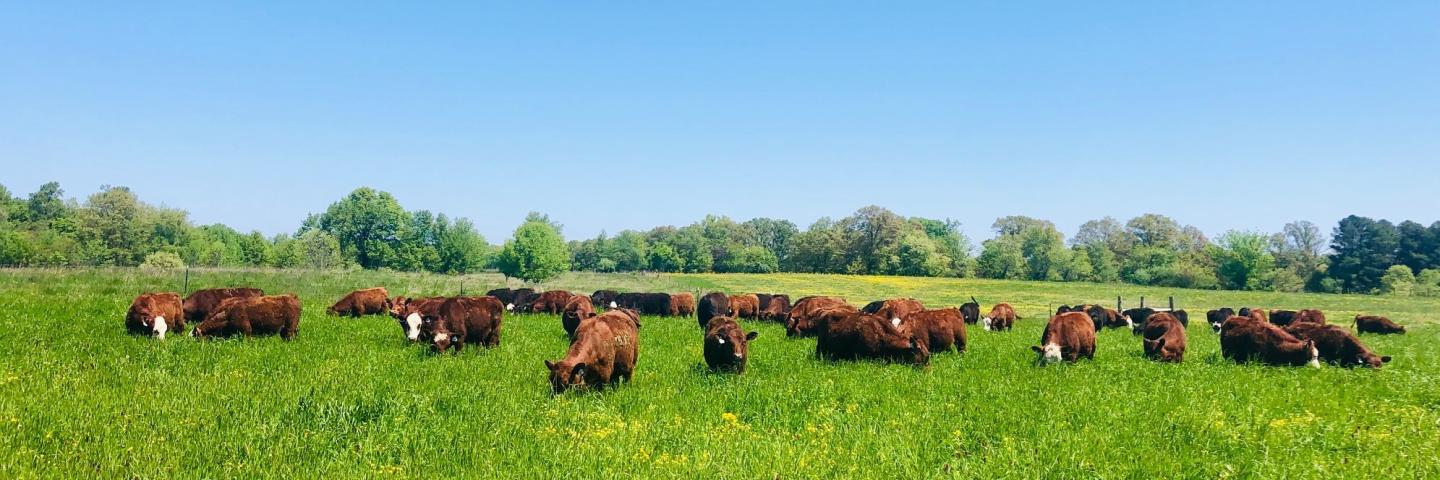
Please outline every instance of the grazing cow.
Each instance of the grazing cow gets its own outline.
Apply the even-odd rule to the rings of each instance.
[[[641,314],[647,315],[666,316],[671,313],[672,295],[665,293],[644,293],[639,296],[635,309]]]
[[[733,318],[722,316],[713,318],[708,322],[703,339],[703,349],[705,361],[712,372],[725,371],[732,371],[738,373],[744,372],[748,358],[748,343],[759,335],[756,331],[745,333],[737,322]]]
[[[1141,334],[1144,322],[1157,312],[1154,309],[1146,307],[1123,310],[1122,315],[1125,320],[1132,328],[1133,333],[1137,335]]]
[[[1391,360],[1391,356],[1381,356],[1376,354],[1360,341],[1355,335],[1339,326],[1306,322],[1296,322],[1283,329],[1297,338],[1314,342],[1319,358],[1329,363],[1338,364],[1343,367],[1365,366],[1371,368],[1378,368]]]
[[[863,313],[875,315],[890,319],[892,323],[899,324],[902,319],[913,313],[925,310],[923,303],[912,298],[893,298],[887,300],[872,302],[860,310]]]
[[[187,322],[200,322],[206,319],[211,311],[215,309],[223,300],[234,297],[258,297],[264,295],[262,290],[254,288],[218,288],[197,290],[185,297],[182,306],[184,313],[184,317]]]
[[[671,296],[671,306],[669,314],[672,316],[687,317],[695,314],[696,308],[696,303],[694,295],[690,293],[679,293]]]
[[[795,303],[786,317],[786,324],[787,336],[809,336],[816,333],[818,314],[824,310],[836,308],[847,308],[854,311],[854,307],[849,305],[841,297],[810,296],[802,298]]]
[[[966,324],[978,324],[980,317],[980,305],[976,299],[972,296],[970,302],[962,304],[959,309]]]
[[[1175,316],[1182,326],[1188,328],[1188,312],[1183,309],[1179,309],[1168,312]]]
[[[592,294],[590,298],[593,306],[600,308],[604,308],[611,309],[620,307],[616,302],[619,292],[612,290],[597,290]]]
[[[422,341],[427,343],[431,343],[432,335],[424,326],[423,319],[425,315],[434,316],[438,315],[438,308],[450,297],[433,297],[411,298],[399,296],[392,300],[391,314],[398,322],[407,339],[412,342]]]
[[[705,329],[709,321],[715,317],[726,316],[730,312],[729,298],[726,294],[718,292],[711,292],[701,297],[697,307],[697,317],[700,328]]]
[[[226,299],[216,306],[204,320],[191,331],[191,336],[198,338],[217,337],[227,337],[238,334],[245,336],[279,334],[284,340],[291,340],[297,335],[301,312],[300,300],[293,294],[286,295],[233,297]]]
[[[1159,312],[1151,315],[1142,322],[1142,344],[1145,357],[1165,362],[1183,362],[1184,355],[1187,347],[1187,333],[1185,328],[1175,316],[1168,312]]]
[[[134,299],[126,315],[125,325],[129,333],[136,335],[147,335],[163,340],[168,330],[172,327],[180,331],[184,330],[186,321],[180,296],[175,293],[165,292],[141,294]]]
[[[422,317],[423,323],[432,336],[431,343],[432,352],[443,353],[452,348],[459,354],[466,343],[477,343],[486,347],[494,347],[500,344],[504,307],[497,298],[488,296],[479,297],[456,297],[445,300],[438,308],[436,314]]]
[[[391,299],[389,299],[387,290],[383,287],[371,288],[353,291],[327,309],[327,315],[346,315],[356,318],[365,315],[383,314],[392,309]]]
[[[1267,312],[1263,308],[1249,307],[1242,307],[1237,315],[1254,318],[1263,322],[1269,323]]]
[[[612,310],[581,323],[565,357],[558,361],[545,361],[553,394],[559,394],[570,388],[593,386],[601,390],[608,384],[632,377],[638,358],[638,317],[636,311],[625,309]]]
[[[1093,359],[1096,348],[1096,332],[1094,320],[1085,313],[1072,311],[1060,314],[1050,318],[1042,334],[1040,345],[1030,348],[1039,355],[1038,361],[1042,363],[1074,362],[1081,358]]]
[[[763,320],[778,321],[783,322],[791,307],[789,296],[782,294],[773,294],[768,304],[763,304],[759,317]]]
[[[764,311],[773,297],[773,294],[756,293],[757,301],[757,318],[759,317],[760,313]]]
[[[1294,322],[1298,312],[1293,310],[1271,310],[1269,313],[1269,321],[1278,326],[1287,326]]]
[[[1403,334],[1407,331],[1405,327],[1397,324],[1386,317],[1378,316],[1369,316],[1355,315],[1354,326],[1357,332],[1362,333],[1391,334]]]
[[[933,310],[924,310],[910,314],[903,319],[902,324],[911,331],[927,342],[929,351],[933,353],[954,349],[959,352],[965,352],[968,342],[963,314],[958,308],[946,308]]]
[[[1069,313],[1073,311],[1077,311],[1075,308],[1069,305],[1063,304],[1056,308],[1055,315],[1060,315],[1065,313]],[[1083,311],[1082,309],[1078,311]]]
[[[1224,307],[1223,308],[1207,311],[1207,322],[1211,325],[1214,332],[1219,333],[1224,322],[1231,317],[1237,315],[1233,308]]]
[[[1327,323],[1326,318],[1322,311],[1315,309],[1302,309],[1294,317],[1292,324],[1305,323],[1310,323],[1323,325]]]
[[[618,293],[613,302],[617,308],[621,308],[634,309],[638,310],[641,299],[644,294],[635,292]]]
[[[1015,321],[1022,318],[1017,314],[1012,306],[1007,303],[999,303],[994,305],[988,315],[981,319],[981,323],[984,329],[988,331],[1006,331],[1011,330]]]
[[[1134,324],[1127,319],[1122,313],[1114,309],[1106,308],[1104,309],[1105,315],[1104,326],[1110,328],[1115,328],[1130,327]]]
[[[534,289],[528,288],[513,289],[513,297],[511,301],[503,304],[508,311],[513,311],[519,313],[524,312],[528,312],[539,295]]]
[[[1278,327],[1253,315],[1248,317],[1237,316],[1229,318],[1222,324],[1220,342],[1223,356],[1240,363],[1256,360],[1269,365],[1288,365],[1295,366],[1308,365],[1318,367],[1318,351],[1313,341],[1300,339]]]
[[[591,299],[582,295],[574,295],[565,305],[561,314],[562,327],[573,342],[575,338],[575,332],[581,322],[592,317],[596,316],[595,310]]]
[[[515,294],[515,290],[507,287],[505,288],[499,288],[488,291],[485,295],[494,297],[496,298],[509,308],[508,306],[514,303]]]
[[[854,311],[846,315],[826,321],[819,331],[816,353],[819,358],[832,360],[873,358],[920,365],[928,365],[930,354],[927,341],[910,332],[906,328],[892,324],[891,319]]]
[[[539,294],[533,301],[529,302],[529,311],[536,313],[558,314],[563,311],[565,306],[569,301],[575,295],[567,291],[561,290],[551,290]]]
[[[805,337],[818,335],[824,329],[826,324],[831,321],[836,321],[859,311],[849,304],[841,304],[821,308],[802,318],[796,318],[792,324],[787,325],[787,336],[798,337]]]
[[[760,308],[759,307],[758,297],[754,294],[743,294],[729,296],[730,315],[739,318],[753,319],[758,318]]]

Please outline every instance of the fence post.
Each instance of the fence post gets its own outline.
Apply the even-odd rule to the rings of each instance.
[[[1117,295],[1116,303],[1117,307],[1116,311],[1123,311],[1123,307],[1122,296]]]
[[[187,266],[185,270],[183,283],[182,290],[182,298],[188,294],[188,282],[190,275],[190,268]]]
[[[1173,312],[1175,309],[1174,299],[1173,295],[1169,297],[1169,310]]]
[[[1145,308],[1145,297],[1142,295],[1140,298],[1140,308]]]

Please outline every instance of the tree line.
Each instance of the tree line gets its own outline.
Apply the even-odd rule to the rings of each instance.
[[[424,210],[406,211],[390,193],[362,187],[304,220],[293,234],[242,233],[222,224],[194,225],[183,210],[148,205],[128,188],[106,186],[82,201],[66,198],[58,183],[50,182],[22,199],[0,185],[0,266],[75,266],[341,268],[387,269],[455,274],[491,270],[529,281],[541,281],[570,270],[609,272],[769,273],[785,272],[962,277],[1048,281],[1122,282],[1145,285],[1209,289],[1369,293],[1440,296],[1440,221],[1427,226],[1409,220],[1398,224],[1352,215],[1341,220],[1328,237],[1313,222],[1295,221],[1273,233],[1230,231],[1212,239],[1196,228],[1163,215],[1145,214],[1123,222],[1109,217],[1086,222],[1068,239],[1050,221],[1022,216],[1002,217],[990,225],[995,237],[974,245],[954,220],[902,216],[878,206],[867,206],[841,219],[821,218],[802,230],[788,219],[756,218],[741,222],[713,215],[683,227],[661,226],[645,231],[626,230],[589,239],[564,241],[561,225],[538,213],[531,213],[502,246],[490,245],[467,218],[454,219]]]

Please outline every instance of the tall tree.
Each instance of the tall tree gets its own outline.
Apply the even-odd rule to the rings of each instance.
[[[362,187],[353,191],[344,198],[330,206],[327,211],[316,219],[316,227],[335,237],[339,242],[343,252],[351,256],[362,268],[376,268],[387,266],[387,262],[393,255],[399,240],[400,229],[410,218],[391,194],[366,187]]]
[[[1440,267],[1440,227],[1439,221],[1431,229],[1412,221],[1404,221],[1397,226],[1398,239],[1397,258],[1398,263],[1407,266],[1414,272],[1418,272],[1428,269]]]
[[[1228,289],[1261,290],[1270,288],[1275,262],[1268,250],[1269,241],[1265,235],[1257,233],[1230,231],[1218,238],[1216,244],[1211,247],[1211,254],[1217,266],[1216,272],[1221,287]]]
[[[1352,215],[1340,220],[1331,237],[1332,254],[1327,275],[1340,281],[1341,285],[1346,292],[1365,293],[1376,291],[1380,286],[1380,279],[1389,266],[1396,264],[1396,253],[1399,243],[1399,235],[1396,228],[1386,220],[1376,221],[1369,218]]]
[[[550,222],[533,216],[516,229],[513,239],[506,242],[497,261],[498,269],[507,276],[514,277],[530,282],[541,282],[554,277],[570,268],[570,254],[559,232]]]

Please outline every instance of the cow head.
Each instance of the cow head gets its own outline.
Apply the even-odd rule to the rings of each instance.
[[[148,335],[163,340],[169,327],[169,321],[164,316],[147,305],[132,309],[130,314],[143,328]]]
[[[1148,355],[1161,361],[1177,362],[1182,361],[1183,355],[1183,351],[1176,345],[1167,344],[1166,338],[1162,337],[1155,340],[1142,340],[1145,351]]]
[[[445,322],[436,316],[430,315],[421,315],[421,330],[431,333],[429,338],[430,348],[433,353],[443,353],[453,347],[458,350],[463,341],[458,333],[450,331],[446,326]]]
[[[591,379],[595,376],[595,372],[585,362],[573,362],[569,360],[562,360],[555,363],[545,359],[544,363],[549,372],[549,379],[552,389],[552,394],[558,395],[571,388],[582,388],[592,383]]]
[[[409,298],[402,296],[398,296],[393,299],[387,299],[386,304],[386,309],[392,317],[399,319],[404,318],[403,311],[409,304]]]
[[[1038,362],[1044,364],[1056,363],[1063,360],[1063,351],[1061,346],[1052,342],[1041,346],[1032,346],[1031,349],[1039,355]]]
[[[742,366],[746,363],[748,356],[748,342],[758,337],[758,332],[750,332],[742,335],[738,326],[734,328],[725,328],[707,335],[705,341],[707,349],[728,353],[727,357],[731,359],[730,364]]]

